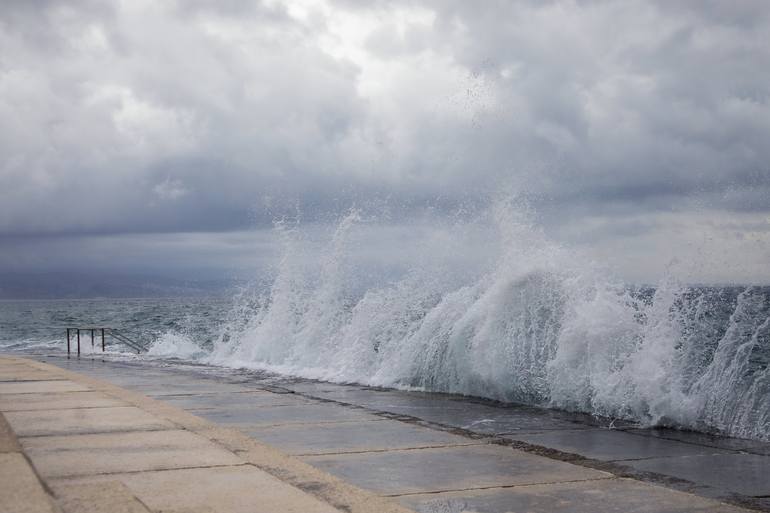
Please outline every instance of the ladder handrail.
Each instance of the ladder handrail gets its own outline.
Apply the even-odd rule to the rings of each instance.
[[[147,346],[129,337],[113,328],[108,328],[109,333],[114,337],[130,347],[138,351],[147,351]]]
[[[95,332],[101,331],[101,341],[102,351],[105,352],[106,338],[106,333],[111,334],[115,339],[139,353],[148,349],[149,344],[142,343],[128,336],[114,328],[106,327],[98,327],[92,326],[84,327],[66,327],[67,341],[67,351],[69,356],[71,348],[71,331],[75,331],[77,338],[77,354],[80,355],[80,331],[91,331],[91,341],[93,347],[95,339]]]

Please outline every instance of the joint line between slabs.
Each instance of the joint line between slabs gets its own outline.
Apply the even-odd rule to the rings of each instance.
[[[742,454],[749,455],[753,453],[741,453],[743,452],[724,449],[725,452],[717,452],[697,454],[672,455],[668,456],[664,455],[659,455],[646,457],[608,460],[598,460],[601,461],[606,461],[612,463],[634,462],[660,459],[661,460],[681,459],[699,457]]]
[[[54,378],[36,379],[20,378],[16,379],[12,379],[0,378],[0,386],[4,383],[33,383],[37,381],[64,381],[68,378]]]
[[[487,445],[486,442],[478,441],[479,442],[455,443],[443,445],[432,445],[413,447],[408,447],[384,449],[377,449],[359,450],[339,452],[311,453],[298,453],[293,455],[297,457],[310,457],[333,456],[340,456],[360,454],[375,453],[401,452],[417,450],[450,448],[475,446],[482,445]]]
[[[88,477],[107,476],[129,474],[133,475],[138,474],[154,472],[168,472],[180,470],[201,469],[210,469],[233,468],[251,466],[257,468],[252,463],[246,462],[241,463],[209,465],[202,465],[186,466],[170,468],[132,470],[114,471],[76,474],[60,476],[49,476],[44,479],[55,481],[62,481],[78,479]]]
[[[64,433],[51,433],[27,435],[16,435],[19,439],[36,438],[34,439],[49,437],[64,437],[79,436],[102,435],[122,434],[143,433],[157,432],[176,431],[186,430],[181,427],[166,427],[168,428],[148,429],[118,430],[108,431],[94,431],[86,432]]]
[[[111,405],[107,406],[87,406],[65,407],[35,408],[37,409],[14,409],[12,410],[0,409],[0,412],[6,413],[27,412],[35,412],[56,411],[77,410],[98,409],[111,408],[118,407],[115,405]]]
[[[203,416],[202,418],[222,427],[228,427],[238,429],[243,432],[248,429],[252,429],[257,430],[278,427],[307,426],[320,425],[347,424],[365,422],[377,422],[388,419],[381,418],[373,419],[355,419],[336,421],[297,422],[285,422],[274,424],[263,424],[246,422],[228,423],[226,419],[218,419],[214,417]]]
[[[97,392],[102,390],[92,389],[87,390],[62,391],[39,392],[41,391],[25,392],[4,392],[0,391],[0,398],[5,395],[35,395],[33,394],[42,395],[64,393],[92,392]]]
[[[382,496],[391,498],[412,496],[417,495],[432,495],[446,493],[470,491],[498,489],[508,489],[538,486],[554,485],[574,483],[590,482],[601,481],[618,480],[617,476],[609,476],[607,477],[567,480],[563,481],[544,482],[508,485],[501,485],[474,487],[457,489],[449,489],[432,491],[410,492],[399,494],[387,494]]]

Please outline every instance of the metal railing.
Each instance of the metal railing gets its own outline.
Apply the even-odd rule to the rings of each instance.
[[[76,344],[77,357],[81,355],[81,332],[90,333],[92,352],[95,348],[96,338],[96,334],[99,332],[102,352],[106,351],[106,339],[108,334],[114,339],[127,346],[139,353],[147,350],[147,345],[133,339],[113,328],[105,327],[66,327],[67,347],[67,351],[68,357],[71,353],[73,340]]]

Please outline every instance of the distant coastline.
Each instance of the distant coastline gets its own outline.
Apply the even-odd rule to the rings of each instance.
[[[24,300],[85,299],[166,298],[207,297],[229,296],[241,282],[236,279],[206,279],[196,280],[164,277],[145,274],[93,274],[78,272],[48,272],[44,273],[0,273],[0,300]]]

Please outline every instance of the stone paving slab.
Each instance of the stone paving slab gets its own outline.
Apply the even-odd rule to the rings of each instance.
[[[234,409],[224,408],[189,410],[193,413],[214,422],[226,425],[237,426],[246,429],[250,429],[258,427],[297,424],[360,421],[382,421],[382,418],[362,411],[346,408],[332,404],[306,404],[295,406],[282,406],[262,408]]]
[[[325,399],[384,412],[415,417],[450,426],[482,431],[491,434],[502,434],[506,432],[534,432],[557,429],[586,429],[592,427],[588,422],[597,422],[589,416],[520,405],[475,402],[461,397],[427,393],[352,387],[347,390],[341,385],[330,390],[320,384],[316,391],[306,383],[301,392],[307,396]],[[291,390],[295,386],[287,385]]]
[[[382,498],[353,484],[322,471],[297,458],[288,455],[274,447],[263,444],[237,430],[220,427],[203,428],[198,432],[235,452],[250,464],[266,470],[280,479],[300,489],[322,498],[328,503],[334,505],[343,513],[403,513],[412,512],[387,498]]]
[[[5,414],[9,423],[19,437],[51,435],[78,434],[111,432],[135,430],[148,430],[169,429],[175,426],[169,422],[158,418],[134,406],[120,406],[118,407],[92,408],[83,408],[59,410],[21,411],[10,411]]]
[[[606,461],[616,461],[666,457],[691,456],[709,454],[728,454],[732,452],[712,447],[689,444],[676,441],[638,435],[621,431],[598,429],[562,431],[528,434],[512,434],[505,437],[566,452],[578,454],[591,458]]]
[[[352,386],[337,385],[331,389],[324,383],[319,383],[314,387],[306,383],[299,387],[292,385],[286,385],[290,389],[313,397],[366,407],[371,409],[392,412],[398,410],[406,412],[411,409],[428,409],[432,408],[444,410],[449,409],[459,409],[463,408],[463,403],[440,395],[417,392],[406,392],[395,390],[388,390],[370,389]]]
[[[139,372],[133,368],[118,367],[107,369],[92,365],[81,365],[73,362],[64,367],[79,372],[84,372],[90,375],[130,389],[140,391],[147,395],[176,395],[196,393],[236,392],[248,390],[236,383],[227,383],[202,377],[195,378],[179,373],[159,371],[154,369],[143,369]]]
[[[133,474],[115,474],[108,478],[120,480],[139,499],[153,511],[164,512],[169,511],[212,512],[225,511],[232,513],[339,513],[337,509],[249,465],[236,466],[171,470],[160,472],[144,472]],[[71,484],[65,480],[54,485],[54,490],[65,488]]]
[[[13,431],[2,413],[0,413],[0,453],[21,452],[21,447]]]
[[[56,380],[17,382],[0,382],[0,394],[44,393],[59,392],[68,392],[87,391],[92,390],[88,387],[68,380],[54,379]]]
[[[347,422],[343,423],[287,425],[247,430],[248,434],[261,441],[285,451],[290,454],[303,455],[315,455],[430,447],[479,444],[484,442],[463,437],[444,432],[396,421],[384,420],[377,422]]]
[[[401,497],[400,502],[420,513],[486,513],[542,511],[552,513],[739,513],[745,510],[688,494],[627,479],[609,479],[605,480],[563,483],[431,494],[410,495]]]
[[[698,483],[706,484],[715,488],[749,496],[764,497],[770,496],[770,457],[752,454],[717,454],[719,455],[696,456],[685,458],[664,458],[625,462],[636,469],[668,475]]]
[[[129,404],[100,392],[86,392],[62,392],[42,394],[0,394],[0,411],[8,411],[59,410],[64,409],[126,406]]]
[[[175,396],[193,394],[211,393],[215,392],[224,393],[236,393],[244,391],[243,387],[239,385],[209,383],[205,382],[160,382],[152,384],[142,385],[123,383],[116,383],[129,389],[134,390],[151,397]]]
[[[148,506],[155,513],[204,513],[225,513],[245,511],[278,513],[286,511],[328,513],[334,511],[350,513],[407,513],[406,509],[391,501],[354,487],[301,461],[262,444],[235,429],[218,426],[170,405],[110,384],[30,361],[32,366],[79,383],[129,403],[151,417],[181,428],[155,431],[134,430],[126,432],[22,437],[23,446],[36,466],[48,468],[41,473],[49,488],[54,490],[58,503],[69,508],[64,513],[113,512],[139,513],[138,505]],[[117,410],[121,408],[77,408],[82,412]],[[35,414],[43,412],[14,411],[10,415]],[[80,370],[87,372],[96,368],[88,362]],[[104,488],[89,486],[97,481],[104,481]],[[68,368],[77,368],[78,363],[67,361]],[[59,415],[73,410],[56,410]],[[109,369],[108,364],[101,364],[100,369]],[[0,496],[0,512],[3,504],[4,497]],[[283,407],[264,407],[268,410]],[[154,470],[158,465],[164,470]]]
[[[58,512],[53,500],[39,480],[28,460],[25,456],[15,434],[6,420],[2,412],[0,412],[0,513],[37,513]]]
[[[128,474],[116,474],[102,478],[89,478],[89,481],[102,479],[119,480],[152,511],[159,512],[220,513],[340,513],[337,509],[251,466],[246,466],[186,469]],[[73,484],[71,480],[60,480],[52,485],[57,493]],[[84,482],[80,480],[73,483]]]
[[[63,436],[21,438],[21,444],[40,473],[46,477],[74,476],[121,472],[172,469],[201,466],[224,465],[237,465],[243,463],[241,459],[201,437],[184,430],[159,431]]]
[[[315,394],[325,392],[348,392],[355,389],[364,390],[369,390],[369,388],[355,385],[339,384],[328,382],[316,381],[301,379],[288,379],[284,377],[279,377],[280,385],[296,392],[307,393],[311,393]]]
[[[706,505],[704,511],[722,511],[721,506],[707,497],[723,496],[732,500],[729,489],[719,488],[698,478],[679,477],[694,482],[678,481],[675,471],[661,473],[672,479],[661,478],[625,467],[638,461],[621,461],[622,465],[577,459],[575,465],[558,460],[571,457],[558,451],[525,447],[525,452],[498,445],[402,450],[391,447],[376,449],[378,441],[385,445],[390,433],[378,440],[365,434],[364,427],[396,423],[447,434],[429,423],[458,427],[479,434],[463,438],[476,443],[483,434],[515,439],[530,435],[541,437],[536,445],[552,446],[543,435],[571,434],[584,431],[606,433],[611,431],[596,428],[597,423],[582,416],[533,408],[482,402],[456,397],[323,383],[274,376],[266,379],[261,373],[253,380],[244,371],[233,378],[227,370],[168,366],[161,370],[146,363],[95,364],[67,360],[66,367],[112,381],[113,369],[124,386],[144,394],[169,382],[183,389],[181,393],[157,397],[165,402],[191,406],[190,412],[259,436],[258,432],[274,434],[275,440],[261,439],[293,451],[291,444],[303,455],[301,443],[317,446],[328,443],[331,451],[346,452],[345,444],[356,446],[360,434],[367,452],[305,456],[304,460],[345,480],[384,495],[413,496],[429,492],[434,500],[450,492],[460,497],[482,495],[478,487],[492,487],[506,497],[492,502],[500,513],[528,507],[559,511],[547,502],[510,502],[509,492],[540,486],[551,488],[557,504],[568,500],[558,496],[558,489],[570,480],[586,483],[581,502],[606,493],[605,499],[595,501],[597,511],[614,511],[611,506],[625,504],[625,490],[604,484],[619,479],[588,467],[606,468],[619,475],[636,477],[703,494],[703,498],[633,481],[636,485],[651,487],[649,509],[645,510],[642,500],[635,502],[633,490],[628,492],[629,504],[640,511],[678,511],[682,496],[692,499],[693,505]],[[231,430],[205,427],[205,422],[190,416],[179,419],[180,425],[199,433],[262,468],[282,468],[280,477],[327,500],[338,496],[312,481],[326,482],[321,471],[313,478],[287,478],[293,472],[312,476],[307,469],[271,452],[270,463],[264,460],[265,449],[254,449],[237,437],[231,439]],[[690,466],[700,466],[692,454],[765,457],[754,454],[730,454],[730,450],[761,451],[764,443],[753,441],[748,447],[737,441],[735,446],[676,439],[670,436],[646,436],[646,430],[632,430],[624,435],[648,439],[656,460],[691,460]],[[638,451],[640,447],[629,447],[613,434],[609,445],[596,434],[579,439],[594,440],[591,450],[609,452],[608,459]],[[298,392],[280,396],[304,396],[302,405],[285,405],[286,397],[267,399],[258,407],[233,396],[262,396],[287,390]],[[386,412],[424,419],[416,423],[389,420],[373,412]],[[737,480],[754,470],[737,461],[731,470]],[[459,449],[489,450],[498,455],[518,455],[512,460],[466,452]],[[762,510],[764,499],[741,496],[737,501]],[[393,444],[411,443],[406,431],[393,430]],[[172,407],[149,406],[147,410],[161,416],[170,415]],[[350,428],[347,436],[333,435],[325,442],[323,431]],[[483,511],[484,503],[471,501],[468,511]],[[339,418],[340,412],[353,412],[364,419]],[[530,482],[526,478],[539,474],[547,481]],[[208,384],[225,385],[225,389],[216,390]],[[455,513],[455,509],[439,509],[441,513]],[[296,438],[282,435],[284,431],[292,431]],[[582,457],[593,457],[581,448]],[[663,451],[675,446],[677,451]],[[512,509],[501,509],[512,503]],[[350,405],[368,408],[371,412]]]
[[[550,459],[496,445],[473,446],[320,456],[311,456],[302,458],[313,465],[362,487],[384,495],[397,495],[492,487],[610,478],[611,474]]]
[[[711,434],[665,428],[654,428],[650,429],[637,429],[627,431],[638,435],[679,441],[696,445],[736,451],[743,451],[758,454],[770,455],[770,442],[764,442],[756,440],[733,438]]]
[[[25,358],[19,357],[13,357],[15,358],[8,357],[4,357],[0,362],[0,368],[4,367],[8,367],[18,365],[29,366],[30,361]]]
[[[472,403],[466,407],[454,410],[423,409],[415,408],[409,414],[428,421],[489,435],[496,435],[520,432],[531,432],[557,430],[569,430],[590,429],[590,426],[584,425],[547,416],[534,415],[527,411],[519,412]]]
[[[163,401],[186,410],[213,408],[245,408],[283,406],[295,406],[314,403],[313,401],[294,394],[277,394],[261,391],[253,391],[237,393],[222,393],[176,396],[169,396],[163,397]]]
[[[137,372],[140,366],[133,364],[115,364],[111,362],[93,362],[72,360],[62,365],[62,367],[77,372],[83,372],[96,377],[105,378],[109,377],[110,381],[120,385],[143,386],[156,386],[164,384],[175,385],[183,385],[187,384],[198,385],[207,383],[216,388],[220,386],[225,387],[232,385],[238,385],[239,383],[200,374],[194,374],[187,372],[181,372],[172,367],[161,367],[141,366],[141,372]]]
[[[0,382],[33,381],[48,381],[53,379],[50,373],[48,373],[26,366],[14,366],[14,368],[4,368],[0,369]]]
[[[109,379],[110,382],[121,386],[126,385],[156,385],[164,382],[176,380],[176,375],[160,370],[156,370],[151,368],[143,369],[139,372],[134,368],[115,366],[105,362],[84,364],[85,362],[78,363],[75,359],[60,365],[62,368],[81,373],[85,373],[91,376],[103,379]],[[103,365],[109,365],[105,368]]]
[[[4,513],[56,513],[57,509],[51,499],[45,491],[27,462],[23,454],[16,452],[10,453],[0,453],[0,500],[0,510]]]
[[[104,512],[115,513],[152,513],[130,490],[125,484],[119,481],[105,481],[96,483],[91,482],[85,483],[68,483],[64,486],[56,486],[56,495],[57,501],[65,513],[100,513]]]
[[[306,385],[303,393],[312,396],[368,408],[379,411],[414,417],[444,425],[470,430],[486,434],[500,434],[512,432],[569,429],[586,429],[590,427],[567,419],[569,415],[526,407],[498,407],[472,402],[464,402],[442,396],[434,397],[430,394],[353,388],[349,390],[339,389],[326,390],[322,387],[317,391]]]
[[[7,370],[13,370],[26,369],[30,370],[36,367],[29,365],[29,361],[26,361],[21,359],[14,361],[7,360],[0,362],[0,371]]]

